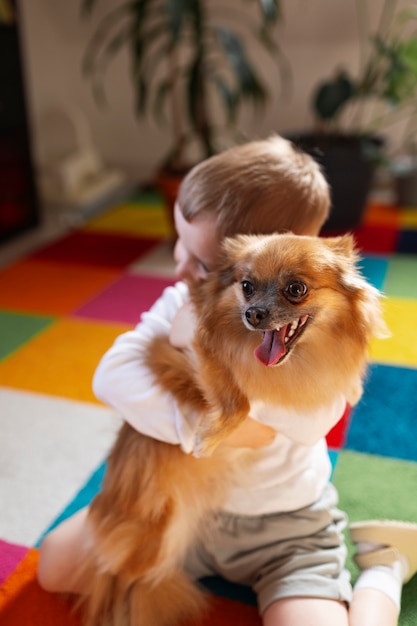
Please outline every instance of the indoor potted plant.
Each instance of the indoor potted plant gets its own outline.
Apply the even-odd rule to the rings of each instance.
[[[417,103],[416,101],[414,109],[408,119],[407,123],[403,129],[399,141],[399,145],[397,149],[388,161],[388,170],[392,177],[394,196],[394,200],[398,205],[408,207],[417,207]]]
[[[136,110],[140,116],[152,115],[158,124],[170,127],[169,149],[156,177],[160,183],[174,181],[173,197],[178,187],[177,177],[182,176],[196,160],[211,156],[222,148],[219,140],[235,131],[235,124],[241,104],[248,101],[258,106],[266,101],[267,91],[246,49],[246,37],[251,37],[273,57],[278,59],[281,76],[284,68],[280,51],[270,31],[280,18],[279,0],[257,0],[251,4],[251,15],[247,13],[248,1],[234,0],[207,3],[203,0],[131,0],[120,3],[102,18],[86,49],[84,70],[91,79],[96,99],[104,101],[103,77],[108,63],[123,46],[127,45],[131,51],[132,77],[136,94]],[[95,0],[82,0],[83,15],[89,15],[99,2]],[[258,23],[254,23],[255,4]]]
[[[375,165],[385,160],[384,133],[388,126],[415,113],[415,106],[417,95],[417,35],[409,30],[411,23],[417,19],[417,9],[413,5],[396,13],[396,0],[385,0],[378,28],[375,33],[365,32],[364,24],[360,23],[359,32],[363,33],[361,40],[361,63],[356,77],[345,69],[339,69],[332,78],[320,83],[313,94],[312,105],[315,121],[314,132],[292,135],[292,138],[321,162],[332,189],[332,199],[333,209],[325,228],[329,230],[348,229],[359,225],[372,181]],[[357,16],[359,20],[368,23],[364,16],[366,6],[363,2]]]

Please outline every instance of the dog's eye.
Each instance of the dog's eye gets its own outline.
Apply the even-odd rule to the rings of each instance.
[[[241,282],[242,288],[242,292],[245,297],[249,297],[253,295],[256,291],[255,286],[249,281],[245,280]]]
[[[293,281],[287,285],[285,291],[289,298],[294,299],[298,299],[302,298],[307,294],[308,290],[307,285],[301,281]]]

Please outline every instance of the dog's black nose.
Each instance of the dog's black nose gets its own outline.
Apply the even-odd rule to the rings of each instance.
[[[263,319],[264,320],[269,314],[268,308],[260,307],[249,307],[245,313],[247,320],[252,326],[257,327]]]

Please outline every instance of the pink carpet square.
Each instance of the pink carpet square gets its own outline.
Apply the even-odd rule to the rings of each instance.
[[[46,260],[95,265],[118,268],[123,268],[139,258],[158,244],[158,240],[120,235],[82,231],[75,231],[33,254],[32,258]]]
[[[15,569],[25,556],[29,548],[9,543],[0,539],[0,586],[4,582]]]
[[[175,281],[156,277],[129,275],[125,275],[103,291],[96,297],[75,311],[74,316],[109,321],[121,322],[135,325],[139,322],[140,314],[149,309],[167,286],[172,285]]]

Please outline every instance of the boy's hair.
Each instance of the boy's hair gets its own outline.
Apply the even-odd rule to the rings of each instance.
[[[264,140],[253,141],[227,150],[200,163],[189,172],[181,184],[178,196],[178,203],[184,217],[188,222],[201,213],[217,213],[217,233],[221,238],[241,233],[252,234],[267,234],[273,232],[291,231],[297,234],[316,235],[329,215],[330,201],[329,187],[316,161],[311,157],[280,136],[276,135]]]

